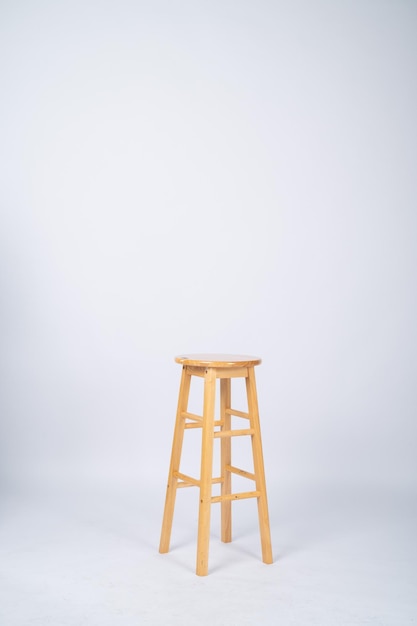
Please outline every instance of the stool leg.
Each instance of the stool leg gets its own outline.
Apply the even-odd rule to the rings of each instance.
[[[256,480],[256,489],[261,493],[257,499],[258,503],[258,512],[263,562],[270,564],[273,560],[271,543],[269,518],[263,457],[260,426],[255,376],[254,367],[248,368],[248,376],[246,379],[246,386],[251,427],[255,430],[252,436],[252,449],[253,453],[254,469]]]
[[[173,518],[178,478],[174,477],[174,472],[179,470],[183,439],[185,421],[182,416],[182,412],[187,410],[191,379],[191,375],[187,371],[186,367],[183,367],[178,402],[171,456],[166,495],[162,527],[160,541],[159,552],[164,553],[168,552],[169,548]]]
[[[215,395],[216,387],[216,371],[212,368],[208,368],[205,373],[204,388],[204,402],[203,415],[202,438],[201,470],[200,475],[200,495],[197,548],[197,558],[196,571],[197,575],[203,576],[208,574],[208,559],[210,528],[210,517],[211,507],[212,485],[213,450],[214,430]]]
[[[231,437],[221,437],[221,476],[223,480],[221,487],[221,496],[231,494],[231,472],[226,468],[231,465]],[[221,430],[231,430],[231,415],[226,413],[226,409],[231,409],[231,379],[224,378],[220,382],[220,417],[223,424]],[[231,500],[221,501],[221,540],[224,542],[231,542],[232,538],[231,509]]]

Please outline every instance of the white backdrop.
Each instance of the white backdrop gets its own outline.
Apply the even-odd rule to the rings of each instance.
[[[161,488],[162,504],[180,372],[173,360],[176,353],[210,351],[250,353],[263,357],[257,372],[268,480],[332,480],[390,484],[409,483],[416,480],[416,328],[415,241],[416,215],[417,5],[413,2],[274,1],[37,2],[4,0],[0,15],[1,111],[1,466],[3,481],[13,485],[56,480],[155,481]]]

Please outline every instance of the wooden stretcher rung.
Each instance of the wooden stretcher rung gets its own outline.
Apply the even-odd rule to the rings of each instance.
[[[250,419],[250,415],[246,412],[239,411],[231,408],[226,409],[226,414],[235,416],[247,419]]]
[[[200,482],[199,480],[182,473],[178,471],[174,471],[173,473],[174,477],[181,480],[184,484],[179,484],[176,486],[200,486]]]
[[[199,480],[184,474],[180,472],[174,472],[173,475],[179,480],[183,482],[177,482],[177,487],[200,486],[200,482]],[[214,484],[220,484],[224,482],[224,477],[213,477],[211,482]]]
[[[225,469],[230,472],[241,476],[255,481],[256,479],[255,474],[252,473],[230,465],[226,465]]]
[[[210,502],[215,503],[225,501],[229,501],[238,500],[242,499],[259,497],[262,493],[259,491],[254,491],[252,492],[246,492],[216,496],[212,497]]]
[[[198,422],[203,422],[203,417],[186,411],[184,411],[181,413],[181,417],[192,420]]]
[[[186,422],[184,426],[185,429],[200,428],[202,428],[203,424],[198,422]],[[219,420],[214,422],[214,427],[223,426],[224,422],[225,421]]]
[[[224,430],[213,433],[215,438],[222,437],[241,436],[254,434],[254,429],[242,429],[238,430]]]

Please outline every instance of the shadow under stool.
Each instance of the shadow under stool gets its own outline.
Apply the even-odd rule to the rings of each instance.
[[[247,498],[257,498],[262,557],[264,563],[273,563],[264,467],[254,367],[261,363],[261,359],[253,356],[218,354],[190,354],[175,357],[175,361],[182,365],[182,372],[169,472],[159,551],[164,554],[169,551],[171,533],[177,488],[196,486],[200,491],[199,506],[196,574],[201,576],[208,575],[208,563],[211,503],[221,502],[221,541],[228,542],[232,541],[231,522],[231,501]],[[191,428],[202,428],[201,469],[199,480],[180,472],[180,465],[184,431]],[[251,436],[254,473],[248,472],[232,465],[231,452],[231,438],[237,436]],[[204,378],[203,416],[187,412],[191,381],[193,376]],[[233,409],[231,405],[231,382],[232,378],[245,378],[248,410],[244,412]],[[231,493],[231,474],[236,474],[253,481],[255,489],[240,493]],[[213,441],[220,437],[220,454],[221,476],[213,479]],[[231,416],[236,416],[249,422],[249,428],[231,430]],[[215,420],[216,379],[220,379],[220,419]],[[212,496],[212,483],[221,483],[221,496]]]

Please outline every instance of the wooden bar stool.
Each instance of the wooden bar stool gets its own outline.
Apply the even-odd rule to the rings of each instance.
[[[176,357],[175,361],[183,366],[169,472],[159,551],[163,553],[168,552],[169,548],[177,487],[197,486],[200,490],[199,507],[196,574],[201,576],[208,575],[208,562],[211,503],[221,502],[221,541],[231,542],[231,501],[247,498],[257,498],[259,523],[263,563],[273,563],[260,427],[254,367],[262,362],[258,357],[220,354],[190,354]],[[184,431],[191,428],[202,428],[201,472],[199,480],[180,472],[180,463]],[[231,459],[231,437],[251,435],[254,473],[248,472],[233,466]],[[204,403],[202,416],[187,412],[191,380],[192,376],[204,377]],[[248,408],[248,412],[237,411],[231,407],[231,378],[245,378]],[[255,490],[239,493],[231,493],[231,474],[242,476],[254,482]],[[221,465],[221,476],[217,479],[212,477],[213,457],[213,442],[216,437],[221,439],[220,461]],[[249,428],[231,430],[231,415],[249,421]],[[220,379],[220,420],[215,420],[215,407],[216,379]],[[212,496],[212,483],[221,483],[221,496]]]

